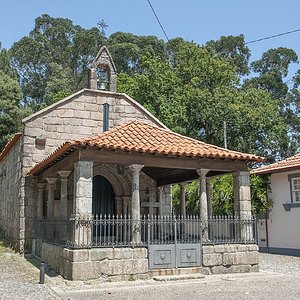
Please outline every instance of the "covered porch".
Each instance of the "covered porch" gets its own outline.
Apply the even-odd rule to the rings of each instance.
[[[250,185],[247,162],[263,160],[256,156],[232,151],[209,145],[145,123],[133,121],[91,138],[65,143],[45,160],[33,168],[29,173],[38,188],[37,194],[35,252],[65,277],[71,279],[93,278],[97,276],[132,275],[145,274],[154,269],[174,269],[192,267],[202,267],[209,273],[235,271],[240,264],[249,271],[254,270],[258,263],[256,256],[257,248],[254,244],[255,225],[251,215]],[[234,176],[235,212],[233,216],[223,217],[213,215],[210,193],[210,178],[231,172]],[[198,214],[192,216],[186,215],[185,194],[185,184],[194,179],[200,180],[199,209]],[[171,185],[179,182],[181,189],[181,209],[180,216],[175,216],[172,209]],[[51,253],[56,253],[60,258],[58,263],[51,257]],[[84,264],[86,269],[84,275],[80,270]],[[245,261],[238,261],[242,256]]]

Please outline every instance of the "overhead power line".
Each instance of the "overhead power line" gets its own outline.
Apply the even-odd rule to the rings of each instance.
[[[148,3],[157,21],[165,36],[168,42],[169,40],[168,35],[167,35],[165,30],[163,26],[158,17],[158,16],[155,11],[150,1],[151,0],[147,0]]]
[[[282,36],[290,34],[297,32],[299,32],[300,30],[300,29],[295,29],[297,30],[287,31],[289,32],[280,33],[275,35],[269,36],[262,38],[250,41],[245,43],[245,44],[249,44],[262,41],[274,38],[281,36]]]

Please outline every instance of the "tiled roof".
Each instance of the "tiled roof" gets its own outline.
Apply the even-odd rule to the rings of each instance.
[[[167,129],[160,128],[140,121],[132,121],[116,127],[108,131],[95,136],[90,137],[65,143],[47,158],[39,164],[34,167],[27,175],[35,174],[50,164],[71,148],[76,146],[91,147],[99,149],[116,150],[122,150],[127,152],[146,153],[158,155],[164,155],[176,157],[201,158],[214,158],[249,161],[264,161],[265,158],[249,154],[233,151],[202,142],[173,132]]]
[[[3,159],[14,145],[19,139],[22,135],[21,133],[15,133],[13,137],[9,140],[0,154],[0,163]]]
[[[271,173],[282,172],[287,170],[300,168],[300,154],[297,154],[293,156],[281,161],[268,165],[258,168],[252,171],[251,174],[267,174]]]

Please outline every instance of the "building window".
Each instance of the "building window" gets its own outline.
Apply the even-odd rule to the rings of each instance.
[[[295,203],[300,203],[300,177],[298,178],[292,178],[292,202]]]

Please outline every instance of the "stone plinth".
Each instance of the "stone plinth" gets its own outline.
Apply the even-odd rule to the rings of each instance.
[[[214,274],[235,273],[239,273],[259,271],[259,259],[258,246],[254,244],[226,244],[222,245],[203,245],[203,266],[205,275]]]
[[[41,248],[41,258],[57,272],[61,274],[65,279],[72,280],[86,280],[104,277],[119,277],[127,279],[131,276],[146,276],[148,273],[148,261],[147,257],[148,253],[146,248],[100,248],[71,250],[60,246],[44,243],[43,243]]]

